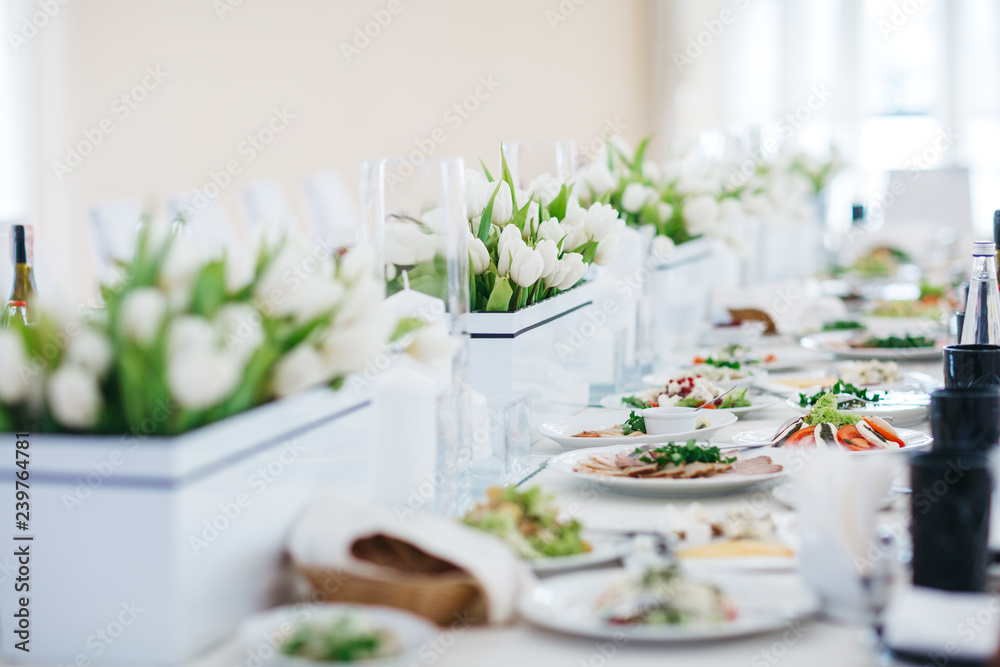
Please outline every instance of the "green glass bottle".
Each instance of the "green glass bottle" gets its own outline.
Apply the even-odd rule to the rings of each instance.
[[[30,308],[30,303],[35,293],[35,287],[28,240],[25,227],[21,225],[12,225],[11,231],[13,258],[15,271],[13,288],[9,299],[4,310],[1,326],[8,327],[19,325],[29,325],[34,321]]]

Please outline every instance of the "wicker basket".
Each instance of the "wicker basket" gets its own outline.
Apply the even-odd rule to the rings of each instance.
[[[319,567],[296,563],[295,568],[304,575],[320,598],[329,601],[385,605],[410,611],[426,618],[441,626],[447,626],[459,621],[464,624],[481,624],[487,622],[486,597],[480,585],[471,575],[452,564],[430,555],[408,543],[380,534],[354,541],[351,551],[356,560],[341,568]]]

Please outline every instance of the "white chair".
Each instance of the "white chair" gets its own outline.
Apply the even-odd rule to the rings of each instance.
[[[241,199],[247,232],[259,228],[263,228],[268,239],[275,240],[300,233],[300,228],[284,190],[277,181],[267,180],[249,184],[243,188]]]
[[[130,261],[134,254],[137,230],[143,214],[143,205],[139,198],[99,203],[90,209],[90,216],[94,239],[93,248],[99,277],[106,277],[116,263]]]
[[[209,256],[216,257],[221,256],[226,249],[236,244],[232,223],[218,199],[209,199],[198,193],[176,194],[168,200],[167,205],[171,220],[175,221],[175,231],[186,236],[202,247]],[[183,223],[176,222],[183,216]]]
[[[325,239],[329,245],[351,247],[357,242],[361,224],[359,210],[352,195],[341,178],[334,172],[320,172],[311,176],[304,185],[305,197],[305,204],[310,230],[315,237]]]

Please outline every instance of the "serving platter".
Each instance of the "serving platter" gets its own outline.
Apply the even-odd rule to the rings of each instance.
[[[804,348],[832,354],[838,358],[864,360],[873,359],[899,361],[928,361],[941,358],[943,348],[946,344],[945,338],[936,338],[934,347],[908,348],[878,348],[852,347],[848,345],[849,341],[859,338],[859,334],[854,331],[832,331],[805,336],[799,341]]]
[[[710,422],[710,427],[693,431],[658,435],[641,434],[625,436],[581,437],[574,435],[581,432],[604,429],[625,422],[633,411],[640,412],[636,409],[620,409],[618,410],[597,410],[584,412],[558,421],[542,424],[539,430],[542,435],[551,439],[567,450],[600,448],[611,445],[629,445],[633,446],[672,442],[684,442],[691,439],[708,440],[719,430],[738,422],[738,417],[730,411],[714,410],[701,410],[696,414]]]
[[[681,497],[723,495],[750,488],[761,484],[782,482],[788,474],[787,469],[774,473],[747,475],[731,473],[720,474],[710,477],[687,479],[622,477],[579,472],[574,469],[579,463],[595,455],[616,455],[621,452],[630,452],[633,448],[620,445],[567,452],[553,457],[548,464],[549,469],[572,478],[576,481],[587,484],[595,484],[620,493],[651,497]],[[739,458],[751,458],[759,456],[770,456],[773,462],[784,466],[795,454],[787,450],[767,448],[744,455],[737,449],[723,451]]]
[[[925,432],[904,428],[895,428],[896,433],[905,443],[905,447],[889,449],[877,449],[857,451],[842,450],[853,455],[906,454],[912,451],[924,449],[930,446],[933,442],[932,436]],[[741,432],[733,437],[733,444],[740,446],[758,446],[771,444],[775,429],[768,428]],[[788,450],[786,451],[806,453],[814,450],[807,449]],[[767,447],[765,451],[776,451],[775,448]]]
[[[742,407],[730,408],[713,408],[720,412],[727,412],[739,416],[772,407],[777,404],[779,399],[775,396],[760,394],[748,394],[748,397],[751,401],[751,405]],[[636,392],[628,392],[609,395],[602,398],[599,402],[599,406],[610,409],[620,409],[628,406],[623,406],[622,399],[636,396]]]
[[[792,574],[752,573],[711,574],[699,572],[691,577],[716,584],[735,604],[738,612],[735,619],[715,623],[625,626],[608,622],[595,614],[599,597],[621,570],[600,570],[552,577],[541,582],[526,593],[519,602],[519,611],[526,620],[543,628],[574,635],[598,639],[619,640],[623,635],[634,641],[647,642],[685,642],[714,640],[758,634],[787,627],[789,623],[818,612],[819,601],[815,594],[807,590],[799,576]]]
[[[863,407],[847,408],[841,408],[843,412],[879,417],[887,420],[895,427],[910,426],[922,423],[927,420],[929,414],[931,398],[929,394],[921,392],[889,391],[881,395],[880,401],[874,402],[869,401]],[[811,410],[811,406],[802,407],[798,396],[791,396],[785,402],[788,407],[802,414],[806,414]]]

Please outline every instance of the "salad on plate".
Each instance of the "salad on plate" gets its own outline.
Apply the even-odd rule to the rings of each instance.
[[[671,380],[663,387],[640,390],[634,394],[621,397],[621,405],[643,409],[651,407],[697,407],[707,403],[703,409],[726,409],[748,407],[752,404],[746,388],[728,392],[703,376],[683,376]]]
[[[579,521],[573,519],[566,521],[560,520],[558,508],[552,495],[543,493],[540,487],[533,487],[521,492],[515,487],[493,487],[488,489],[486,501],[479,504],[465,515],[462,520],[464,524],[491,534],[506,542],[523,558],[529,559],[575,555],[590,552],[592,547],[581,535],[582,527]]]
[[[791,422],[779,430],[772,441],[772,446],[799,449],[845,449],[851,451],[858,451],[882,449],[896,449],[905,447],[905,442],[888,422],[876,416],[863,416],[856,413],[840,410],[838,397],[831,393],[824,393],[817,400],[808,414]]]
[[[684,574],[676,562],[667,560],[658,560],[639,567],[626,569],[612,579],[595,603],[596,615],[609,623],[619,625],[654,625],[715,624],[734,620],[737,615],[736,605],[716,585],[691,579]]]
[[[391,631],[368,618],[355,614],[345,614],[337,617],[313,620],[297,626],[292,633],[279,647],[280,652],[286,656],[317,662],[358,662],[400,655],[403,651],[402,643]]]

